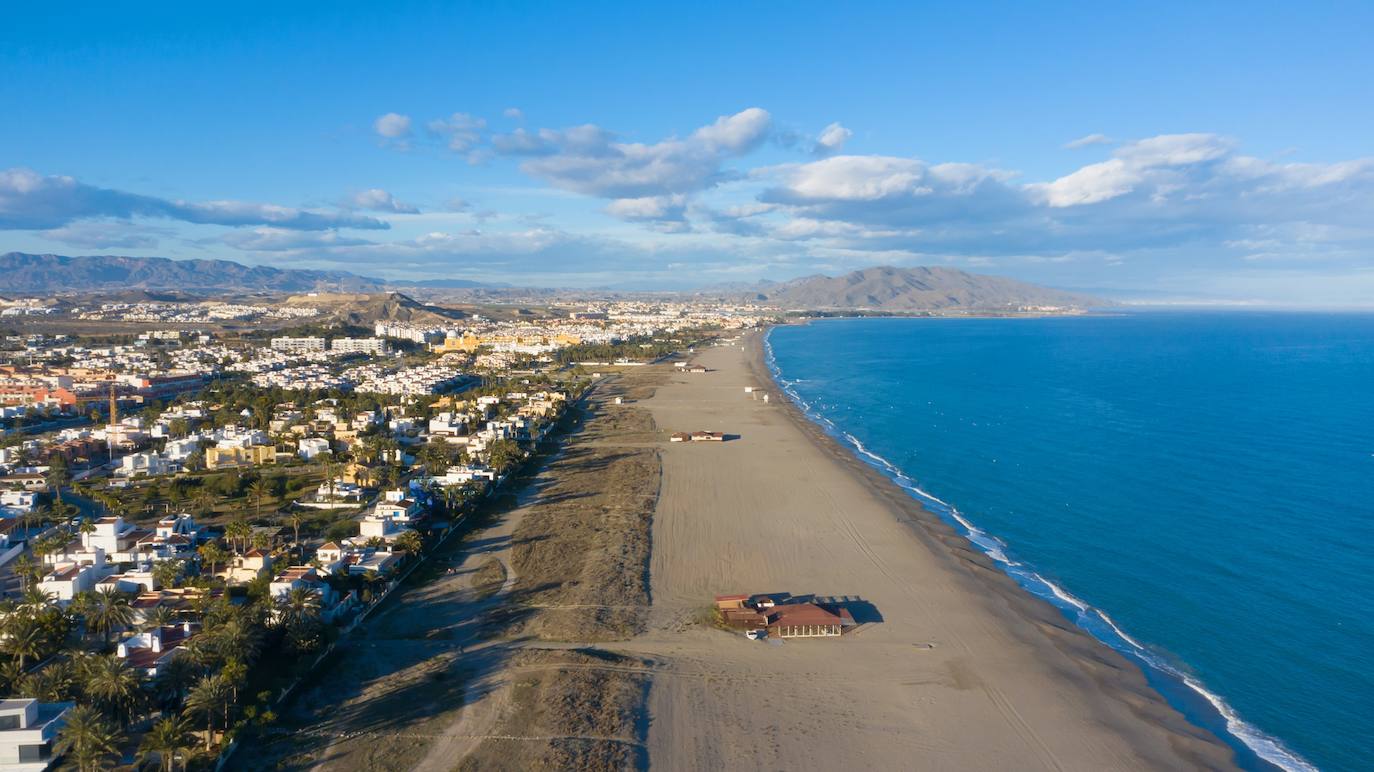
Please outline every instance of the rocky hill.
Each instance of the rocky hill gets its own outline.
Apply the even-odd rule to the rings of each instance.
[[[371,293],[315,293],[292,296],[285,301],[287,305],[303,305],[322,309],[338,322],[350,325],[368,327],[379,321],[394,321],[425,325],[442,325],[457,319],[467,318],[467,314],[461,310],[423,303],[405,294],[397,292]]]
[[[1003,277],[969,273],[947,267],[874,267],[835,277],[817,275],[784,282],[765,282],[741,292],[734,288],[728,293],[743,300],[767,303],[790,309],[859,309],[902,312],[960,309],[979,310],[1002,310],[1038,307],[1081,308],[1104,305],[1105,301],[1090,296],[1045,287]]]

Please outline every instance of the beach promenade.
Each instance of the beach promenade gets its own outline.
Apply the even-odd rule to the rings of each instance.
[[[895,486],[852,457],[796,412],[768,380],[757,333],[736,344],[703,349],[693,359],[711,370],[704,374],[677,372],[643,403],[661,433],[708,430],[739,436],[723,443],[662,443],[662,485],[652,526],[650,623],[646,633],[630,641],[605,646],[652,660],[648,702],[647,759],[656,769],[1225,769],[1233,766],[1231,749],[1188,722],[1149,687],[1134,665],[1071,625],[1057,611],[1028,595]],[[859,629],[839,639],[752,641],[711,628],[700,622],[715,593],[807,593],[860,599]],[[771,402],[746,394],[745,386],[761,387]]]

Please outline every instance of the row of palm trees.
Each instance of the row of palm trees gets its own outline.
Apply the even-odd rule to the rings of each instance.
[[[221,596],[203,605],[202,631],[187,644],[183,653],[167,662],[156,678],[146,679],[119,656],[89,653],[78,647],[50,655],[42,667],[25,672],[32,660],[16,658],[18,674],[9,681],[8,693],[49,702],[77,701],[60,732],[57,751],[68,754],[81,770],[105,769],[123,744],[130,727],[147,716],[156,719],[142,737],[140,750],[147,759],[157,755],[163,770],[173,770],[177,753],[194,747],[193,728],[201,724],[205,751],[212,751],[216,738],[232,731],[251,666],[268,650],[304,655],[317,646],[323,629],[316,595],[299,589],[273,601],[262,594],[237,607]],[[109,603],[97,596],[80,610],[88,627],[132,626],[132,615],[126,603]],[[168,611],[151,614],[144,623],[148,629],[175,620]],[[27,606],[16,603],[6,623]]]

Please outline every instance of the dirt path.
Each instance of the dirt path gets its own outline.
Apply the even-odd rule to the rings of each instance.
[[[452,768],[442,753],[460,753],[469,736],[483,734],[483,714],[495,710],[504,690],[503,664],[513,650],[508,642],[488,640],[483,622],[519,578],[511,567],[512,535],[542,488],[539,476],[522,491],[514,506],[495,506],[487,526],[431,556],[429,564],[417,570],[435,575],[398,591],[353,634],[338,644],[335,655],[293,700],[281,727],[257,753],[234,755],[234,769],[311,769],[323,772],[397,769],[416,764],[446,772]],[[506,579],[498,593],[483,593],[471,585],[478,568],[494,558],[505,568]]]

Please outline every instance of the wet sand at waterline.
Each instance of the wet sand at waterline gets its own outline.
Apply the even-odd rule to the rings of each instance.
[[[639,407],[649,410],[660,432],[711,430],[733,436],[729,441],[662,444],[662,484],[652,526],[650,626],[643,636],[607,648],[638,652],[653,661],[648,701],[647,755],[650,766],[663,769],[1161,769],[1234,767],[1233,752],[1210,733],[1189,723],[1147,684],[1138,667],[1078,629],[1050,606],[1028,594],[904,492],[852,456],[797,412],[771,383],[762,361],[761,336],[754,334],[737,343],[699,350],[693,359],[711,369],[707,374],[676,373]],[[871,604],[858,629],[840,638],[756,642],[699,623],[715,594],[736,592],[844,596]],[[771,396],[769,404],[743,390],[747,385]]]

